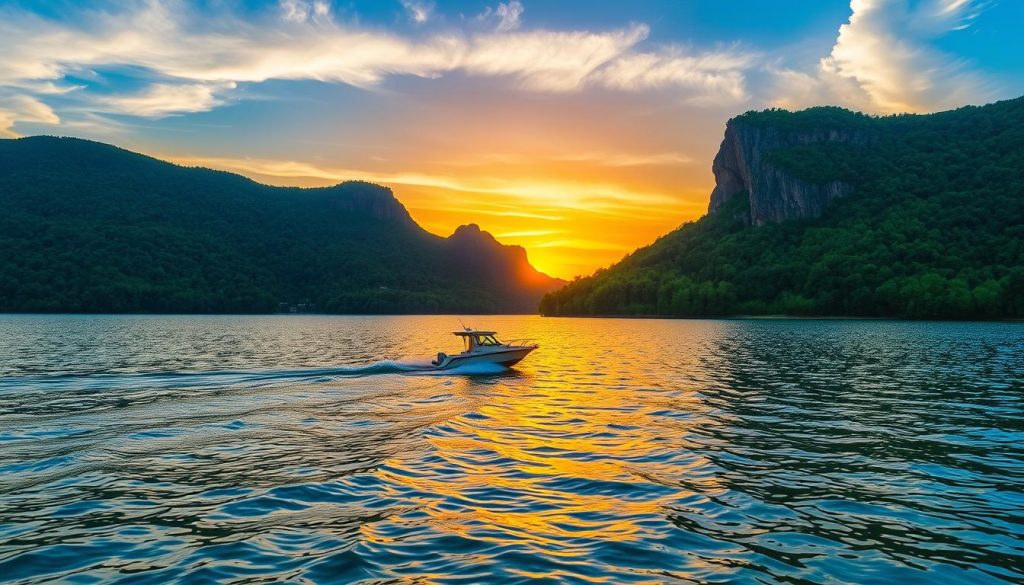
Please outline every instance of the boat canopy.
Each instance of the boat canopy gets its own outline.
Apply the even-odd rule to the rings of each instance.
[[[463,338],[465,351],[470,352],[479,347],[490,347],[503,345],[494,337],[496,332],[492,331],[472,330],[453,331],[456,336]]]

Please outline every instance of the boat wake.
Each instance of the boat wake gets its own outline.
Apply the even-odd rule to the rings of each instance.
[[[92,373],[78,374],[15,376],[0,377],[0,392],[31,386],[36,389],[73,390],[115,389],[141,387],[154,388],[190,388],[239,385],[254,386],[287,383],[322,383],[341,378],[359,378],[385,374],[463,376],[501,374],[509,369],[495,363],[478,363],[442,370],[438,370],[427,361],[406,361],[384,360],[363,366],[253,370],[193,371],[115,373]]]
[[[497,363],[487,362],[480,362],[457,366],[441,370],[436,369],[432,367],[414,372],[416,374],[423,375],[444,376],[451,375],[462,376],[489,375],[500,374],[509,371],[508,367]]]

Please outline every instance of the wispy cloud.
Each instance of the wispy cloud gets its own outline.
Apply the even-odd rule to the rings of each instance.
[[[735,45],[699,51],[675,45],[652,45],[649,26],[641,22],[604,30],[525,29],[521,1],[501,2],[461,28],[426,27],[411,35],[338,20],[325,0],[279,0],[263,13],[232,10],[233,3],[213,3],[202,10],[185,0],[149,1],[131,4],[114,3],[68,9],[57,19],[15,4],[0,7],[0,91],[51,101],[45,96],[67,94],[68,100],[52,100],[60,118],[65,118],[64,104],[73,103],[76,112],[125,114],[153,118],[220,107],[246,95],[237,87],[273,80],[313,80],[372,88],[397,75],[439,79],[456,72],[473,77],[502,77],[522,91],[561,93],[600,90],[618,92],[667,91],[677,101],[698,107],[743,104],[766,90],[748,87],[749,72],[763,66],[764,54]],[[832,102],[876,112],[932,110],[991,98],[996,88],[966,62],[938,50],[935,39],[969,27],[990,3],[986,0],[852,0],[850,20],[839,28],[832,50],[810,70],[777,64],[766,66],[773,84],[771,102],[788,108]],[[136,80],[127,94],[115,83],[103,89],[71,79],[104,75],[105,69],[127,70]],[[434,5],[430,0],[401,0],[413,22],[431,24]],[[5,107],[5,121],[32,115],[27,109]]]
[[[481,214],[489,216],[508,218],[515,218],[547,221],[554,222],[564,221],[566,217],[559,215],[533,212],[498,209],[489,209],[485,207],[462,207],[440,206],[436,209],[464,216],[466,215]]]
[[[515,1],[511,1],[506,3],[500,3],[493,8],[489,6],[485,8],[483,12],[472,18],[473,21],[487,27],[492,28],[499,32],[506,32],[514,30],[520,27],[521,23],[521,17],[524,11],[524,7],[521,2]]]
[[[0,137],[9,138],[15,138],[20,135],[14,130],[14,124],[19,121],[26,122],[36,122],[48,124],[60,124],[60,119],[50,107],[32,96],[20,95],[4,96],[0,94]]]
[[[497,30],[503,32],[513,30],[520,27],[520,18],[524,11],[523,3],[516,1],[512,1],[507,3],[499,3],[495,11],[495,13],[498,19]]]
[[[526,154],[522,153],[486,152],[472,153],[457,159],[447,158],[437,163],[452,167],[473,167],[503,165],[535,165],[540,161],[548,161],[582,163],[595,166],[618,167],[651,166],[678,166],[694,162],[693,157],[681,152],[630,153],[626,152],[591,151],[548,155],[537,153]]]
[[[633,249],[631,246],[595,240],[575,238],[573,239],[561,239],[532,244],[531,248],[567,248],[590,251],[595,250],[618,251],[625,252]]]
[[[116,112],[143,117],[161,117],[178,113],[207,111],[224,103],[223,99],[218,96],[218,92],[230,90],[237,86],[233,81],[223,83],[183,84],[154,83],[141,92],[136,94],[113,96],[105,100]]]
[[[310,20],[324,20],[330,17],[330,5],[326,2],[322,0],[308,1],[310,0],[280,0],[278,5],[283,19],[290,22],[299,23],[304,23]]]
[[[529,230],[525,231],[506,232],[495,234],[495,238],[504,239],[531,238],[559,234],[565,232],[562,230]]]
[[[402,5],[406,10],[411,20],[418,24],[426,23],[430,18],[434,9],[434,3],[424,0],[401,0]]]
[[[93,110],[153,117],[206,110],[224,103],[234,84],[281,80],[309,79],[370,88],[393,76],[406,74],[433,79],[454,71],[476,76],[509,78],[523,91],[570,92],[596,87],[628,92],[663,87],[678,89],[687,98],[734,99],[743,95],[744,70],[750,67],[750,57],[732,50],[689,55],[674,46],[639,52],[650,31],[643,23],[605,31],[522,30],[519,23],[523,8],[519,2],[500,3],[495,10],[496,26],[490,31],[447,31],[416,38],[334,21],[327,3],[317,0],[279,0],[273,19],[244,18],[230,11],[199,15],[187,2],[171,0],[105,10],[82,9],[57,21],[19,8],[0,9],[0,88],[33,85],[41,92],[69,90],[66,75],[110,67],[131,68],[149,87],[127,95],[102,95],[89,87],[75,93],[78,99]],[[404,3],[415,21],[429,19],[430,3],[410,0]]]
[[[875,112],[896,112],[934,110],[988,98],[994,93],[992,84],[971,70],[967,62],[944,53],[935,47],[934,40],[951,32],[968,28],[985,7],[987,2],[976,0],[927,0],[911,4],[903,0],[852,0],[850,21],[840,26],[836,41],[829,55],[820,60],[817,70],[808,72],[776,67],[770,69],[776,76],[780,94],[775,103],[787,107],[798,107],[826,102],[837,103]]]
[[[691,156],[676,152],[652,153],[647,154],[641,153],[631,153],[621,152],[617,153],[599,152],[571,154],[560,156],[558,160],[570,162],[585,162],[605,166],[618,167],[649,166],[664,165],[675,166],[694,162]]]
[[[692,89],[694,97],[718,100],[740,101],[746,98],[745,79],[744,71],[754,64],[756,55],[734,49],[689,56],[679,48],[670,47],[658,53],[634,53],[622,56],[600,72],[597,77],[607,86],[627,90],[640,90],[667,87],[679,87]]]
[[[675,198],[666,194],[642,191],[615,184],[588,181],[472,176],[457,176],[416,172],[380,172],[322,166],[297,161],[208,157],[201,158],[169,157],[172,161],[189,166],[203,166],[237,172],[277,184],[293,184],[298,180],[314,180],[322,185],[355,179],[390,185],[405,185],[436,188],[456,192],[500,196],[502,200],[550,208],[570,209],[595,214],[620,214],[624,217],[638,217],[659,213],[653,209],[658,205],[673,205],[677,203]]]
[[[608,64],[647,37],[649,30],[645,25],[636,25],[626,29],[603,33],[540,31],[506,33],[475,36],[460,60],[459,67],[473,74],[511,76],[520,80],[520,87],[536,90],[557,92],[579,90],[597,69]]]

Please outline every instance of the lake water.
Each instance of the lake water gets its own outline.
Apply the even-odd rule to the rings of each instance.
[[[471,325],[498,329],[503,337],[534,337],[542,347],[513,370],[429,374],[411,364],[439,350],[456,350],[454,317],[320,317],[0,316],[0,582],[346,582],[491,583],[545,579],[552,582],[907,583],[992,583],[1024,580],[1024,324],[849,321],[701,321],[566,319],[512,316],[470,318]]]

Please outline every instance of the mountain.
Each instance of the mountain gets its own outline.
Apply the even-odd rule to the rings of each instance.
[[[319,311],[345,313],[466,312],[534,312],[541,295],[565,283],[533,270],[520,246],[504,246],[474,225],[460,227],[449,239],[432,235],[418,226],[388,188],[362,182],[348,182],[325,188],[287,188],[266,186],[234,174],[199,168],[185,168],[104,144],[71,138],[33,137],[0,142],[0,312],[269,312],[298,303],[312,304]]]
[[[675,230],[609,268],[573,282],[541,300],[542,315],[656,315],[685,317],[743,314],[831,315],[959,319],[1024,317],[1024,97],[979,107],[971,106],[936,114],[877,117],[833,107],[817,107],[795,113],[777,109],[743,114],[729,121],[712,169],[716,180],[707,215]]]
[[[819,179],[799,172],[791,172],[776,160],[781,152],[807,145],[848,145],[863,146],[874,145],[878,139],[878,134],[849,123],[856,119],[842,121],[845,110],[826,108],[818,114],[834,115],[838,118],[797,128],[761,123],[756,115],[749,115],[731,120],[727,123],[724,140],[711,168],[717,182],[709,203],[709,214],[725,207],[731,198],[738,195],[748,198],[749,215],[746,222],[757,226],[797,219],[821,217],[831,201],[852,194],[855,185],[841,173]]]

